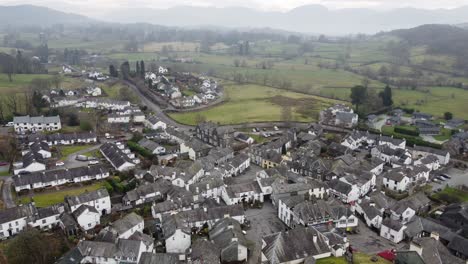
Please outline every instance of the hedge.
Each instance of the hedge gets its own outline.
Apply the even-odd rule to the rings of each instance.
[[[142,147],[137,143],[132,141],[128,141],[127,144],[130,150],[136,152],[137,152],[142,156],[146,158],[152,158],[153,154],[149,151],[146,149]]]
[[[404,128],[400,127],[399,128],[398,126],[394,128],[394,132],[397,133],[404,134],[417,137],[419,136],[419,132],[417,131]]]

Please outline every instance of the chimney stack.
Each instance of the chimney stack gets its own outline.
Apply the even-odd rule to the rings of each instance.
[[[439,241],[439,233],[437,232],[431,232],[431,233],[430,237],[435,239],[435,240]]]

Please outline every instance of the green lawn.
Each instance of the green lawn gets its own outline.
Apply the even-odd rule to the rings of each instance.
[[[380,257],[377,258],[379,259],[375,262],[371,261],[371,256],[367,255],[368,254],[358,252],[354,254],[354,264],[373,264],[371,263],[380,264],[390,264],[392,263]],[[330,257],[326,258],[320,259],[315,263],[320,264],[346,264],[348,263],[345,259],[344,257],[336,258],[338,257]]]
[[[0,177],[3,176],[9,176],[12,174],[10,172],[6,171],[4,172],[0,172]]]
[[[445,141],[450,139],[452,135],[451,130],[443,128],[441,130],[441,134],[439,135],[433,136],[434,138],[435,139],[439,141]]]
[[[463,191],[455,188],[449,187],[444,188],[442,191],[437,193],[432,196],[435,199],[440,201],[444,201],[449,203],[464,202],[468,202],[468,193],[467,191]]]
[[[268,87],[256,85],[230,85],[225,86],[226,102],[220,105],[204,110],[191,112],[177,113],[170,114],[171,117],[181,123],[194,125],[199,115],[208,120],[224,124],[238,124],[248,122],[277,121],[281,121],[284,115],[282,113],[283,105],[287,105],[291,107],[292,121],[309,122],[317,119],[318,111],[336,102],[332,100],[315,96],[286,91]]]
[[[84,156],[91,157],[101,158],[103,157],[101,152],[98,150],[92,150],[94,151],[87,152],[83,154]]]
[[[62,155],[62,159],[66,159],[68,156],[77,152],[91,147],[90,145],[74,145],[72,146],[63,146],[59,147],[60,151]]]
[[[103,186],[102,182],[98,182],[91,185],[87,185],[82,187],[76,188],[67,189],[45,193],[38,193],[32,196],[37,207],[45,207],[62,202],[64,201],[64,197],[68,195],[78,195],[83,193],[87,191],[93,191],[102,188]],[[27,197],[21,197],[18,202],[24,204],[30,202],[30,197],[26,196]]]

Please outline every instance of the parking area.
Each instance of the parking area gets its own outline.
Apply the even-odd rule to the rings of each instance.
[[[251,228],[247,231],[246,238],[251,241],[255,243],[255,247],[252,251],[248,263],[255,264],[260,263],[261,251],[261,240],[263,236],[275,233],[286,229],[286,227],[277,216],[277,210],[273,206],[270,201],[266,201],[261,209],[250,209],[246,211],[246,219],[250,222]]]
[[[351,246],[361,252],[371,255],[381,252],[385,250],[394,249],[401,249],[405,247],[406,243],[402,242],[398,244],[396,244],[384,238],[379,236],[376,232],[373,231],[368,227],[361,221],[359,223],[359,234],[349,234],[348,239]]]
[[[441,175],[439,174],[443,173],[448,175],[452,178],[441,182],[432,182],[433,190],[442,189],[446,187],[447,185],[453,187],[464,185],[468,186],[468,170],[462,170],[455,168],[451,167],[441,171],[442,172],[437,172],[436,176],[437,175]]]

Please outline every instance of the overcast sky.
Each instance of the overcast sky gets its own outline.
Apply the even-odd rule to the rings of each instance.
[[[31,4],[45,6],[64,11],[78,13],[95,17],[102,13],[106,13],[115,8],[149,8],[159,8],[161,9],[183,5],[219,7],[234,6],[240,6],[271,11],[286,11],[302,5],[313,4],[320,4],[332,9],[351,8],[392,9],[402,7],[413,7],[429,9],[448,8],[453,8],[468,5],[468,0],[0,0],[1,5]]]

